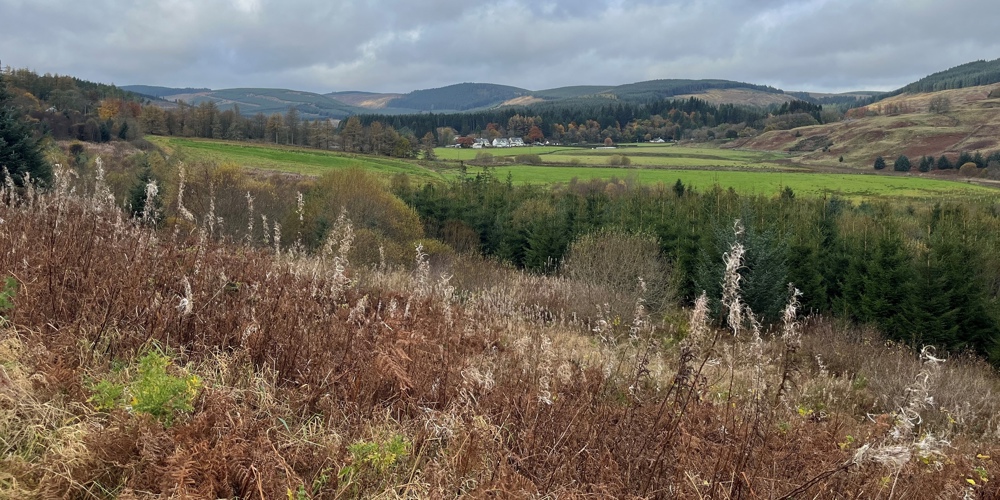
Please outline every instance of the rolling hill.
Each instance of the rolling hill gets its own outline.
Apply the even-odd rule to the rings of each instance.
[[[211,89],[205,88],[174,88],[157,86],[141,85],[129,85],[121,87],[122,89],[147,96],[158,98],[181,94],[191,94],[205,92],[211,92]]]
[[[639,103],[662,99],[695,97],[717,104],[736,104],[758,106],[778,105],[796,99],[819,103],[807,93],[788,93],[771,87],[727,80],[703,80],[661,79],[615,86],[585,85],[563,87],[534,91],[516,87],[481,83],[465,83],[401,94],[382,94],[363,92],[333,92],[325,95],[349,105],[361,107],[371,114],[399,114],[429,112],[443,113],[481,110],[503,106],[525,106],[538,104],[575,106],[605,101]],[[856,98],[852,95],[840,99],[849,101]]]
[[[1000,150],[1000,98],[995,85],[960,88],[928,93],[904,93],[887,98],[865,107],[854,110],[843,121],[788,130],[765,132],[753,138],[735,141],[728,146],[733,147],[770,151],[796,151],[805,153],[801,160],[807,164],[853,167],[866,170],[872,168],[874,157],[881,156],[890,159],[906,154],[911,160],[926,155],[947,155],[953,162],[962,151],[987,153]],[[933,101],[947,103],[946,109],[931,110]],[[840,156],[844,158],[843,165],[839,161]]]
[[[285,113],[294,105],[304,119],[341,119],[366,110],[320,94],[284,89],[240,88],[216,90],[204,89],[171,89],[154,87],[133,86],[129,88],[144,88],[162,95],[156,96],[168,101],[183,101],[194,106],[209,101],[213,102],[221,109],[230,109],[238,105],[243,115]]]

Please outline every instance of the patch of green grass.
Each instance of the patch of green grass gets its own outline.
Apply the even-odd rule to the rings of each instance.
[[[598,166],[607,165],[608,158],[615,155],[624,155],[629,157],[632,166],[667,167],[691,168],[695,167],[748,168],[764,168],[788,170],[796,168],[789,165],[782,165],[774,162],[787,157],[781,154],[750,151],[743,151],[703,147],[685,147],[668,144],[624,144],[612,149],[599,149],[582,147],[544,146],[502,149],[498,148],[474,149],[439,148],[434,151],[439,159],[473,161],[479,153],[489,153],[498,162],[503,163],[505,158],[512,159],[518,155],[529,154],[538,154],[546,164]]]
[[[835,195],[854,200],[870,198],[887,198],[928,199],[957,196],[967,198],[1000,196],[999,190],[967,183],[910,177],[879,175],[835,174],[791,172],[771,172],[613,168],[533,166],[494,167],[494,174],[501,179],[510,175],[512,182],[538,184],[566,183],[574,179],[584,181],[615,178],[645,184],[662,183],[669,186],[679,179],[687,186],[703,192],[717,185],[724,189],[732,188],[738,192],[745,194],[776,195],[787,186],[798,196],[812,196]],[[469,168],[470,175],[478,172],[479,168]]]
[[[186,161],[231,162],[244,167],[309,175],[320,175],[333,169],[342,169],[358,167],[378,173],[390,175],[398,173],[405,173],[413,176],[440,179],[438,174],[415,163],[392,158],[362,155],[357,155],[312,149],[250,143],[169,137],[158,137],[152,136],[147,139]]]

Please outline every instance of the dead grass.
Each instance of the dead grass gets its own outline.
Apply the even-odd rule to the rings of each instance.
[[[911,352],[822,320],[804,324],[802,346],[793,349],[785,338],[757,337],[753,329],[717,330],[699,321],[651,319],[639,303],[630,317],[573,316],[574,282],[495,270],[467,274],[460,290],[419,257],[411,269],[351,267],[341,230],[329,253],[306,255],[283,248],[259,248],[210,238],[206,226],[156,232],[127,220],[101,196],[72,194],[65,187],[40,195],[0,193],[0,269],[20,283],[8,324],[0,330],[0,492],[14,498],[345,498],[541,497],[564,498],[859,498],[994,497],[997,447],[996,375],[975,360],[949,360],[929,384],[935,403],[914,435],[890,438],[898,407],[906,407],[922,365]],[[174,368],[199,375],[203,384],[193,408],[168,426],[123,404],[101,411],[92,403],[93,381],[110,376],[153,345],[170,354]],[[917,442],[929,431],[951,443],[929,459],[918,454],[896,466],[859,456]]]

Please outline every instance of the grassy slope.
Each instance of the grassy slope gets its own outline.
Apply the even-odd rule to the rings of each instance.
[[[876,116],[787,131],[768,132],[750,140],[736,143],[739,147],[762,150],[787,151],[803,140],[820,136],[827,136],[833,143],[828,152],[816,151],[803,155],[801,161],[807,165],[838,165],[839,156],[844,156],[844,164],[864,170],[871,169],[875,156],[894,158],[902,153],[913,159],[923,155],[947,154],[954,159],[962,150],[987,152],[1000,149],[1000,99],[991,99],[987,97],[992,87],[986,86],[946,91],[930,94],[909,94],[893,97],[875,104],[873,108],[897,104],[909,109],[905,113],[893,116]],[[932,115],[928,110],[931,99],[939,96],[947,97],[952,104],[950,113]]]
[[[269,145],[168,137],[149,137],[150,140],[172,154],[179,154],[189,161],[233,162],[245,167],[307,175],[320,175],[332,169],[340,169],[358,167],[388,175],[399,173],[404,173],[421,178],[433,179],[440,178],[439,175],[414,163],[390,158],[361,155],[354,155],[303,148]]]

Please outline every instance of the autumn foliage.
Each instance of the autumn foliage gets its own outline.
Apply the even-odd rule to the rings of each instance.
[[[0,484],[11,497],[205,498],[480,497],[841,498],[994,497],[999,410],[989,394],[997,388],[995,375],[974,359],[939,360],[881,340],[872,331],[845,329],[821,319],[801,320],[793,292],[777,330],[763,333],[740,297],[739,273],[728,273],[721,298],[729,313],[724,327],[708,322],[705,298],[690,311],[650,315],[640,292],[630,311],[577,319],[579,277],[531,277],[481,261],[445,274],[432,269],[423,246],[414,247],[411,266],[359,265],[350,261],[355,232],[366,226],[348,210],[333,218],[317,252],[297,250],[290,236],[266,245],[211,234],[212,213],[191,213],[194,224],[167,224],[157,230],[115,207],[99,179],[77,194],[63,172],[50,192],[5,188],[0,195],[0,271],[16,283],[4,292],[11,305],[0,310],[0,444]],[[178,396],[150,406],[171,412],[168,420],[138,404],[150,384]],[[741,267],[742,247],[734,243],[724,262],[731,271]],[[330,178],[331,188],[349,186],[347,179]]]

